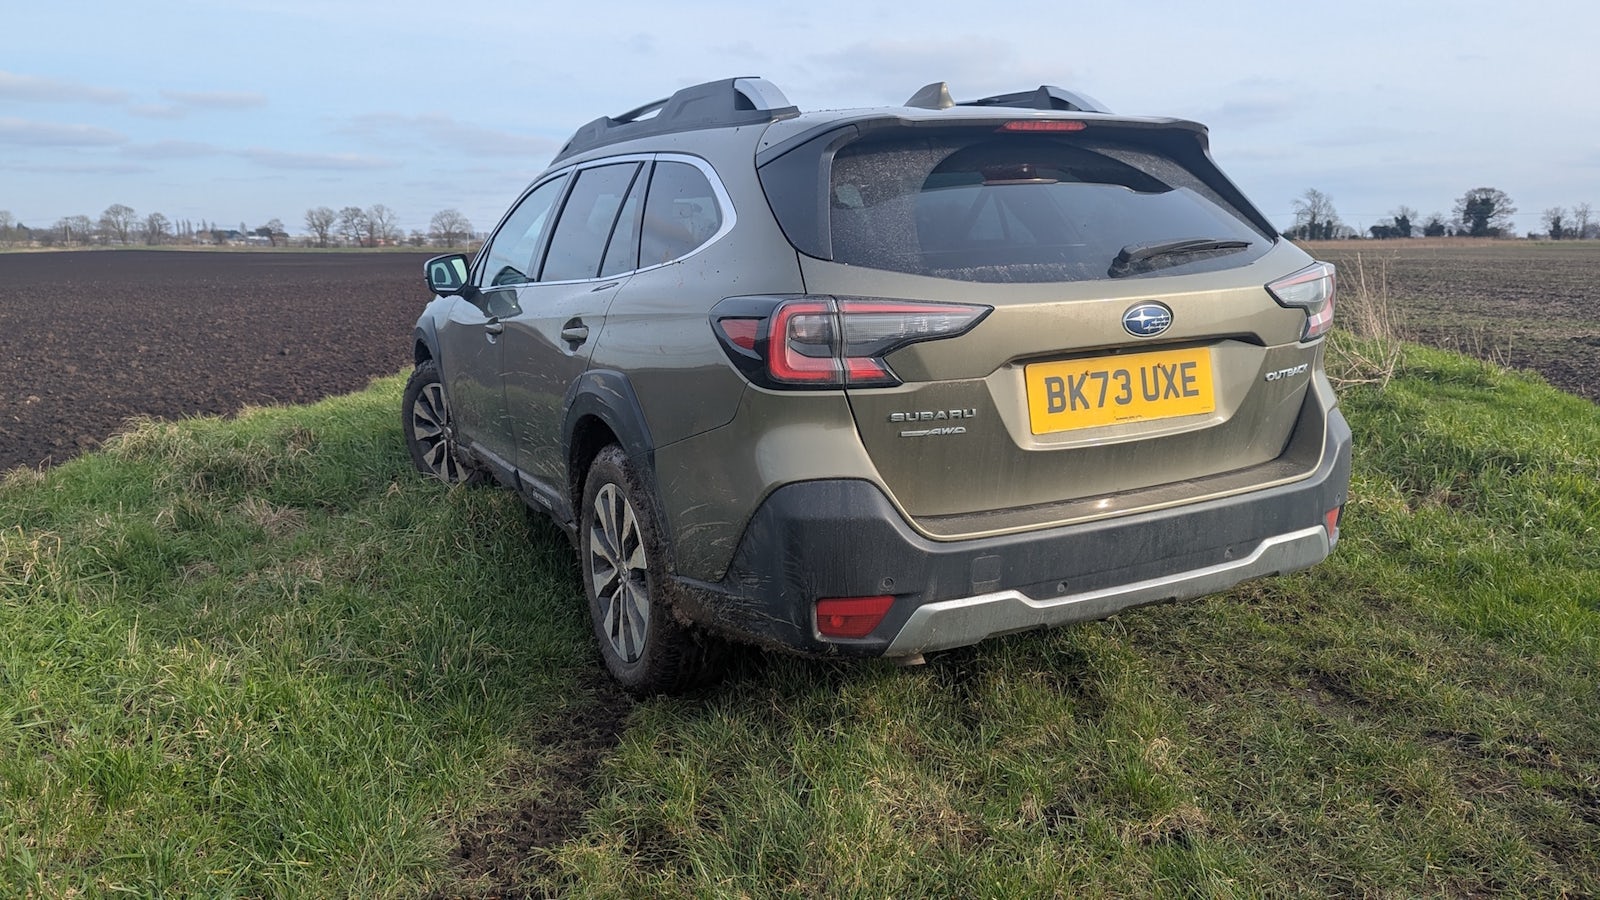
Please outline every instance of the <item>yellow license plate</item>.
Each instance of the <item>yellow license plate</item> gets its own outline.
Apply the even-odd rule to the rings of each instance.
[[[1025,373],[1032,434],[1039,435],[1094,426],[1177,417],[1210,412],[1215,408],[1210,350],[1204,347],[1028,365]]]

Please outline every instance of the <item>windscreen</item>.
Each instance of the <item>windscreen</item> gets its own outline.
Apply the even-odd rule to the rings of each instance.
[[[1132,144],[1055,135],[1014,134],[969,130],[928,135],[906,134],[857,140],[837,149],[828,168],[827,207],[819,255],[844,264],[974,282],[1058,282],[1185,273],[1243,265],[1264,253],[1272,242],[1191,172],[1160,153]]]

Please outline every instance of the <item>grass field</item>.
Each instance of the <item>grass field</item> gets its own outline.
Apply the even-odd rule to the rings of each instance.
[[[1596,896],[1600,884],[1600,418],[1593,404],[1470,358],[1407,346],[1387,382],[1349,386],[1342,397],[1359,442],[1343,540],[1331,560],[1308,573],[1251,583],[1224,595],[939,655],[917,669],[741,655],[724,683],[698,696],[629,704],[600,682],[566,543],[505,492],[426,483],[409,472],[397,426],[398,377],[311,407],[254,410],[236,419],[143,424],[96,453],[44,473],[13,470],[0,490],[0,896],[455,896],[551,893],[584,896],[1208,896],[1320,894]],[[1341,333],[1339,359],[1382,355]]]

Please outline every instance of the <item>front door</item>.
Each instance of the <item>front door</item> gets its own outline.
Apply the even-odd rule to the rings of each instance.
[[[537,282],[520,288],[520,311],[504,319],[505,358],[503,364],[507,411],[514,424],[518,466],[539,492],[558,499],[566,493],[566,464],[562,439],[564,401],[569,388],[584,373],[613,297],[637,264],[638,218],[645,184],[640,160],[594,166],[580,171],[563,206],[542,262]]]

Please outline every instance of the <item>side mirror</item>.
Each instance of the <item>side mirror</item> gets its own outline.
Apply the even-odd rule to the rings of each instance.
[[[437,295],[446,296],[461,293],[466,285],[469,267],[467,257],[462,254],[447,254],[430,259],[424,265],[425,280],[429,288]]]

